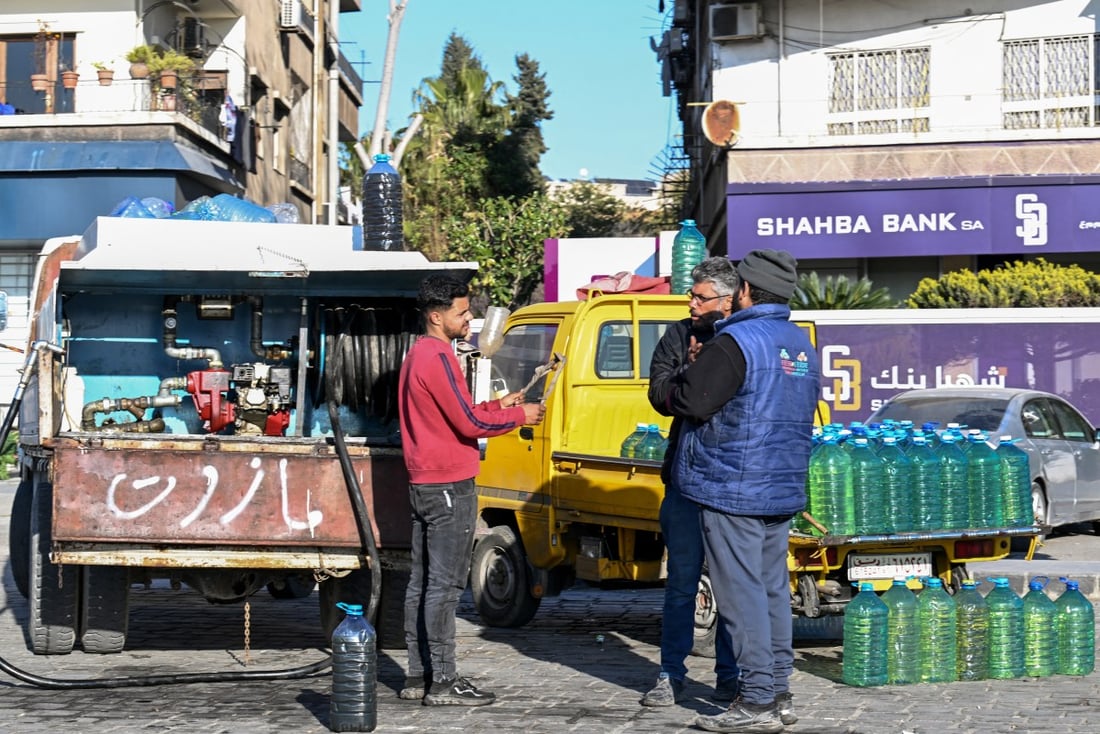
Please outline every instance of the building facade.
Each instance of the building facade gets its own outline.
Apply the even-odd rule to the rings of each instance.
[[[6,0],[0,8],[0,290],[7,293],[7,328],[0,336],[0,342],[22,347],[35,256],[47,238],[82,233],[94,217],[108,214],[128,197],[158,197],[179,208],[199,197],[227,193],[264,205],[291,203],[303,223],[349,222],[349,196],[338,185],[339,143],[357,141],[363,82],[337,44],[340,13],[361,11],[361,0],[100,0],[92,4],[42,0]],[[154,49],[160,66],[183,68],[174,87],[153,68],[149,75],[126,59],[142,46]],[[0,371],[20,361],[10,350],[0,350]],[[101,80],[100,71],[114,73]]]
[[[777,247],[794,251],[803,270],[868,278],[901,299],[922,279],[962,268],[981,269],[1006,261],[1039,257],[1100,271],[1100,202],[1093,204],[1100,179],[1100,98],[1096,95],[1100,47],[1095,6],[1086,0],[967,2],[948,0],[894,4],[855,0],[763,0],[749,3],[677,0],[668,7],[669,24],[658,51],[669,93],[676,95],[691,173],[686,212],[701,223],[711,253],[736,256],[755,247]]]

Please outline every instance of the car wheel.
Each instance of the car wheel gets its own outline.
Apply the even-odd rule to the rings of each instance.
[[[473,553],[470,576],[470,583],[474,602],[480,617],[485,624],[495,627],[521,627],[531,620],[537,611],[541,600],[531,595],[529,575],[524,551],[512,528],[498,525],[476,543]]]
[[[1045,492],[1041,484],[1037,482],[1033,482],[1031,486],[1031,493],[1033,512],[1036,524],[1043,526],[1047,526],[1048,522],[1049,510]],[[1040,542],[1045,538],[1045,533],[1038,535]]]
[[[718,619],[717,607],[709,576],[705,571],[700,578],[696,599],[694,622],[694,635],[691,653],[697,656],[713,658],[717,655],[715,650]]]

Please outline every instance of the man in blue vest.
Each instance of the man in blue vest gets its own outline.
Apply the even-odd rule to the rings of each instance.
[[[787,251],[753,250],[740,259],[732,314],[715,325],[716,335],[680,375],[666,402],[671,414],[686,416],[672,474],[683,496],[699,504],[705,551],[721,624],[727,627],[741,675],[740,694],[721,715],[697,717],[695,724],[705,730],[721,732],[777,732],[797,721],[788,684],[794,660],[787,560],[789,521],[804,508],[813,419],[819,391],[820,364],[807,334],[790,320],[789,302],[797,282],[796,261]]]

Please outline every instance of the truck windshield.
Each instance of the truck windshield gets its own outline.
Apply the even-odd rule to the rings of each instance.
[[[506,332],[502,346],[492,358],[491,379],[491,393],[493,398],[498,398],[525,387],[535,373],[536,368],[547,363],[551,357],[558,324],[524,324],[514,327]],[[525,395],[525,399],[530,402],[536,402],[541,399],[544,385],[542,380],[532,386]]]

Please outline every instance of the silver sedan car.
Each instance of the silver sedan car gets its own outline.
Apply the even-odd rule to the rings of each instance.
[[[985,387],[953,387],[905,391],[894,396],[867,419],[868,423],[886,419],[911,420],[916,427],[931,421],[938,422],[940,431],[951,422],[987,432],[991,445],[1006,435],[1019,440],[1016,445],[1028,453],[1030,459],[1032,501],[1037,523],[1053,527],[1075,523],[1100,521],[1100,434],[1079,411],[1059,396],[1035,390]]]

